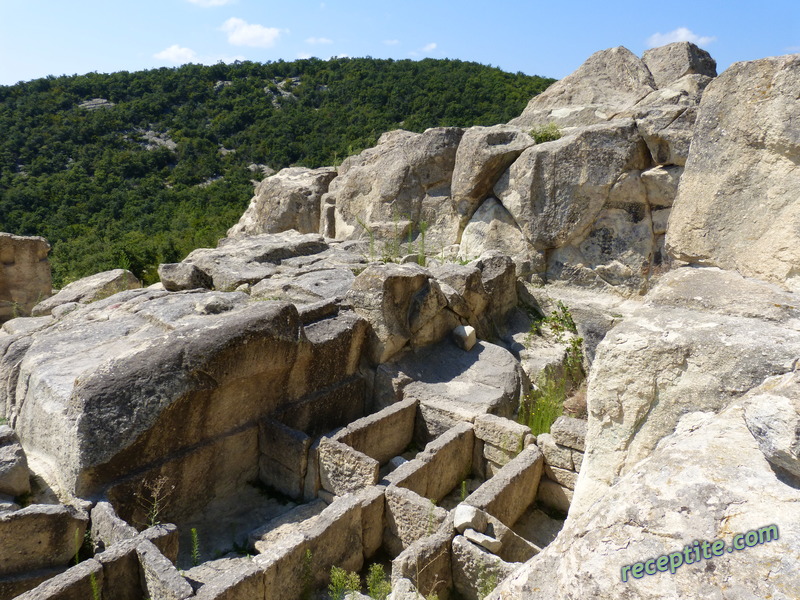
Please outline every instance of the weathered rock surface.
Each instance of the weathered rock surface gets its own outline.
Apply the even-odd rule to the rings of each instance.
[[[771,285],[713,268],[682,268],[665,275],[647,297],[645,304],[612,330],[599,345],[589,380],[589,425],[584,462],[572,510],[584,511],[623,475],[651,453],[659,441],[672,433],[682,415],[692,411],[719,411],[770,376],[790,371],[800,352],[800,312],[796,298]]]
[[[70,303],[76,303],[85,304],[106,298],[120,292],[140,288],[142,283],[129,271],[122,269],[116,269],[89,276],[71,283],[67,285],[55,295],[37,304],[32,311],[33,316],[42,316],[50,314],[55,308]]]
[[[547,90],[532,99],[521,116],[512,120],[509,124],[522,128],[554,122],[561,126],[586,126],[609,120],[617,113],[631,106],[654,90],[656,86],[654,79],[644,62],[624,47],[617,47],[597,52],[584,62],[575,72],[550,86]]]
[[[173,506],[187,512],[214,497],[223,497],[258,476],[258,419],[274,414],[293,427],[309,427],[309,415],[315,414],[315,426],[331,429],[363,415],[363,384],[356,372],[367,323],[349,311],[304,327],[294,305],[274,302],[248,302],[247,294],[212,292],[178,293],[150,290],[134,290],[79,308],[34,335],[1,335],[4,352],[2,401],[30,457],[32,452],[51,481],[67,493],[85,494],[104,489],[127,474],[139,470],[140,476],[117,489],[112,499],[126,505],[120,514],[129,520],[135,508],[134,495],[159,475],[175,483]],[[209,475],[197,477],[197,469]]]
[[[683,261],[737,270],[741,274],[783,283],[795,290],[800,290],[800,239],[800,206],[797,201],[797,190],[800,186],[800,173],[796,167],[800,152],[800,138],[795,126],[800,110],[797,102],[800,55],[790,55],[735,64],[708,86],[701,102],[690,157],[671,216],[667,237],[667,248],[672,255]]]
[[[410,236],[415,239],[419,236],[423,221],[427,228],[427,243],[437,249],[441,242],[449,246],[457,237],[460,221],[451,201],[451,183],[458,146],[463,134],[463,128],[433,128],[419,134],[401,130],[384,133],[376,146],[344,161],[323,200],[326,205],[335,205],[335,238],[340,239],[368,238],[368,231],[382,244],[402,244]]]
[[[785,375],[768,379],[760,386],[747,395],[743,401],[745,409],[745,421],[751,433],[754,437],[767,460],[779,470],[783,470],[800,479],[800,371],[796,370]]]
[[[322,195],[328,191],[328,186],[336,175],[336,170],[332,167],[313,169],[302,167],[292,167],[281,170],[276,174],[266,178],[258,185],[248,208],[235,226],[228,231],[228,237],[250,236],[265,233],[277,233],[293,229],[302,234],[320,232],[320,211]]]
[[[26,455],[15,432],[8,425],[0,425],[0,493],[14,497],[30,492],[29,474]]]
[[[291,258],[321,253],[329,247],[318,234],[301,234],[295,231],[288,231],[280,234],[265,234],[241,238],[226,238],[220,241],[216,249],[203,248],[194,250],[181,263],[193,265],[208,277],[216,289],[223,291],[232,291],[242,284],[254,284],[275,274],[281,261]],[[180,285],[180,289],[191,289],[196,286],[198,276],[185,277],[190,283]],[[169,265],[168,270],[175,269]],[[167,265],[162,265],[160,271]]]
[[[491,127],[473,127],[465,131],[457,150],[452,178],[452,201],[460,218],[460,226],[462,230],[481,204],[490,194],[498,178],[518,157],[525,149],[535,144],[531,136],[517,128],[501,125]]]
[[[557,539],[488,597],[494,600],[502,598],[552,598],[573,599],[619,597],[641,599],[682,598],[735,598],[766,597],[787,600],[795,597],[800,581],[796,567],[800,558],[800,491],[782,482],[770,466],[747,427],[741,407],[733,405],[719,414],[692,411],[681,417],[673,433],[662,439],[649,458],[634,467],[592,504],[571,516]],[[685,549],[697,540],[712,542],[720,538],[729,548],[735,536],[773,524],[777,526],[779,539],[679,567],[674,574],[662,572],[622,581],[622,567]]]
[[[535,271],[541,271],[539,263],[539,254],[527,240],[512,216],[497,199],[491,197],[486,199],[474,213],[463,231],[458,256],[459,260],[473,260],[494,253],[499,253],[514,257],[520,275]]]
[[[717,76],[716,67],[716,62],[709,53],[690,42],[677,42],[646,50],[643,55],[642,59],[653,76],[657,88],[661,89],[685,75],[698,74],[713,77]]]
[[[50,246],[44,238],[18,236],[0,232],[0,322],[16,317],[28,316],[35,305],[52,294],[50,267],[48,257]]]
[[[417,419],[417,426],[425,429],[422,439],[431,439],[462,421],[472,422],[478,415],[489,413],[509,417],[517,407],[522,384],[522,375],[519,365],[510,352],[496,345],[480,341],[469,352],[465,352],[450,342],[444,341],[438,344],[407,353],[379,367],[376,377],[376,401],[385,398],[387,403],[401,399],[417,399],[423,419]]]

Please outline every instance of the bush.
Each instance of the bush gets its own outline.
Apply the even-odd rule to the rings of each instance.
[[[391,583],[387,581],[384,569],[382,565],[376,563],[371,565],[368,572],[366,581],[367,585],[367,594],[374,600],[386,600],[391,591]]]
[[[566,398],[569,388],[568,377],[555,375],[549,370],[545,370],[538,379],[534,387],[520,402],[518,417],[519,422],[529,427],[534,435],[539,435],[543,433],[549,433],[552,424],[563,412],[563,403]]]
[[[546,142],[558,140],[563,136],[558,126],[553,121],[545,125],[538,126],[531,130],[530,134],[538,144]]]
[[[333,566],[330,573],[329,593],[332,600],[343,600],[348,593],[355,592],[360,592],[361,586],[360,578],[358,574],[354,572],[348,572],[341,568]]]

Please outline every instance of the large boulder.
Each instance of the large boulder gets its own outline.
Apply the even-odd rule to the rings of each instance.
[[[495,184],[500,176],[518,157],[525,149],[535,144],[532,137],[519,129],[503,125],[498,125],[493,127],[472,127],[465,132],[458,147],[452,178],[452,200],[460,219],[460,226],[462,230],[484,200],[490,195]]]
[[[642,171],[651,165],[650,156],[633,119],[619,119],[611,122],[573,130],[559,140],[536,145],[524,151],[517,161],[502,175],[495,187],[495,193],[534,250],[547,258],[538,267],[548,279],[569,280],[582,285],[627,287],[636,293],[646,288],[658,245],[646,189],[641,177]],[[531,267],[537,267],[537,255],[531,251]]]
[[[320,232],[321,201],[322,195],[328,191],[328,186],[336,175],[336,170],[332,167],[313,169],[302,167],[290,167],[282,170],[276,174],[266,178],[258,185],[249,206],[236,225],[228,231],[228,237],[237,237],[267,233],[277,233],[292,229],[302,233],[316,233]]]
[[[589,425],[586,453],[572,508],[580,513],[608,492],[609,488],[651,454],[661,440],[673,433],[682,415],[694,411],[719,412],[769,377],[789,371],[800,354],[800,317],[797,297],[773,286],[718,269],[684,267],[664,275],[640,308],[609,332],[598,347],[589,381],[588,393]]]
[[[291,230],[277,234],[265,234],[248,236],[239,238],[225,238],[219,241],[217,248],[201,248],[193,251],[180,263],[160,265],[159,272],[166,289],[174,291],[208,286],[223,291],[232,291],[244,284],[253,285],[277,273],[279,264],[288,259],[318,254],[330,248],[319,234],[302,234]]]
[[[376,146],[344,161],[323,200],[324,204],[334,207],[334,232],[324,226],[323,231],[328,235],[335,233],[336,239],[375,238],[383,245],[394,244],[395,248],[410,238],[415,239],[425,231],[430,248],[451,244],[457,239],[459,220],[451,201],[451,183],[456,157],[456,152],[464,131],[460,128],[433,128],[420,134],[401,130],[392,131],[382,135]]]
[[[696,74],[712,77],[716,77],[716,62],[709,53],[690,42],[677,42],[650,49],[643,54],[642,59],[652,74],[657,88],[663,88],[685,75]]]
[[[35,305],[52,294],[50,265],[48,259],[50,246],[44,238],[18,236],[6,233],[0,233],[0,323],[12,318],[28,316]]]
[[[657,88],[653,77],[644,62],[623,46],[596,52],[573,73],[552,85],[545,91],[532,99],[520,117],[514,119],[508,123],[521,128],[528,128],[553,122],[561,126],[584,126],[607,121],[617,113],[633,105]]]
[[[126,520],[134,517],[147,486],[163,476],[171,484],[170,516],[181,520],[214,498],[237,494],[241,486],[258,477],[259,449],[259,420],[271,416],[293,427],[316,435],[315,426],[329,430],[364,415],[364,383],[357,371],[367,323],[351,312],[340,311],[338,315],[305,326],[295,306],[284,302],[250,301],[246,294],[201,291],[172,293],[158,290],[133,290],[77,308],[32,334],[0,335],[2,388],[0,406],[6,410],[29,457],[36,457],[37,473],[66,495],[108,492]]]
[[[590,598],[666,599],[755,598],[794,599],[800,586],[800,493],[795,485],[788,485],[773,471],[747,426],[741,406],[733,405],[716,415],[689,407],[670,433],[650,452],[649,458],[633,468],[592,504],[577,512],[573,503],[570,516],[557,539],[488,597],[493,600],[508,598],[580,600]],[[708,558],[694,561],[694,545],[722,540],[720,554],[715,556],[707,545]],[[647,560],[670,554],[674,573]],[[736,538],[751,531],[750,537]]]
[[[84,304],[103,299],[123,291],[140,288],[141,283],[132,272],[124,269],[115,269],[86,277],[73,282],[67,285],[55,295],[37,304],[32,311],[33,316],[42,316],[50,314],[55,307],[70,303],[79,303]]]
[[[701,102],[690,154],[671,216],[667,236],[667,249],[676,258],[688,262],[737,270],[742,274],[782,283],[800,291],[800,204],[797,200],[800,178],[797,163],[800,158],[800,134],[795,124],[800,116],[797,98],[800,93],[800,54],[734,64],[708,85]]]

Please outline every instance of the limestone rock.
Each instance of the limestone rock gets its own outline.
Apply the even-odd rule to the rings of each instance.
[[[498,200],[490,197],[486,199],[474,213],[463,231],[458,256],[460,260],[472,260],[491,253],[505,254],[513,257],[519,264],[521,273],[532,271],[532,264],[537,253],[527,240],[514,219]]]
[[[457,345],[464,350],[467,351],[471,350],[477,340],[475,330],[472,326],[458,326],[453,331],[453,338]]]
[[[499,553],[502,547],[502,543],[498,540],[492,537],[474,530],[475,529],[468,528],[463,533],[466,539],[482,547],[493,554]]]
[[[290,167],[262,180],[258,186],[248,208],[235,226],[228,231],[228,237],[237,237],[267,233],[278,233],[292,229],[302,234],[320,232],[320,206],[322,195],[328,191],[329,184],[336,176],[336,170],[332,167],[313,169],[302,167]]]
[[[685,75],[692,74],[699,74],[711,77],[716,77],[716,62],[707,51],[690,42],[677,42],[650,49],[644,52],[642,59],[652,74],[657,88],[662,88]]]
[[[213,281],[211,277],[194,264],[180,262],[182,263],[174,263],[160,264],[158,268],[158,272],[163,288],[169,291],[176,291],[203,288],[209,289],[213,288]]]
[[[485,531],[488,524],[486,514],[482,511],[474,507],[467,504],[461,503],[456,508],[454,514],[454,526],[459,533],[464,533],[467,527],[481,533]]]
[[[236,238],[226,238],[220,241],[216,249],[203,248],[195,250],[184,259],[183,263],[193,265],[211,279],[214,288],[224,291],[231,291],[245,283],[253,285],[277,273],[279,264],[288,259],[318,254],[328,249],[328,244],[318,234],[301,234],[295,231],[289,231],[279,234],[265,234]]]
[[[142,283],[129,271],[122,269],[116,269],[97,274],[78,280],[67,285],[55,295],[41,302],[34,307],[32,312],[33,316],[41,316],[50,314],[53,309],[64,304],[75,302],[84,304],[94,302],[124,291],[140,288]]]
[[[581,451],[585,450],[585,439],[587,428],[587,423],[585,420],[564,416],[559,416],[551,427],[550,435],[557,444]]]
[[[800,289],[800,275],[797,266],[800,261],[800,205],[796,202],[800,179],[796,165],[800,152],[800,138],[794,124],[800,114],[800,107],[796,101],[800,78],[800,55],[789,55],[735,64],[708,86],[701,102],[690,154],[671,216],[667,237],[667,248],[671,255],[683,261],[738,270],[741,274],[783,283],[793,289]]]
[[[50,246],[44,238],[18,236],[6,233],[0,233],[0,323],[15,317],[29,316],[34,306],[52,294],[50,267],[48,257]]]
[[[654,79],[644,62],[624,47],[616,47],[595,53],[570,75],[552,85],[545,91],[532,99],[520,117],[513,120],[508,124],[523,128],[554,122],[562,126],[585,126],[609,120],[617,113],[633,105],[656,88]]]
[[[28,467],[26,455],[14,431],[8,425],[0,425],[0,493],[14,497],[30,492],[30,487]]]
[[[681,268],[666,274],[648,295],[646,303],[608,333],[599,346],[589,379],[588,397],[589,419],[585,455],[573,507],[581,512],[606,492],[611,485],[651,453],[660,440],[672,433],[682,415],[692,410],[721,411],[734,400],[772,375],[789,371],[800,352],[800,315],[796,298],[770,285],[713,268]]]
[[[444,315],[447,301],[438,284],[428,271],[418,265],[408,264],[403,265],[386,264],[370,266],[356,278],[345,298],[353,307],[356,312],[368,320],[372,325],[368,347],[370,358],[375,363],[382,363],[398,353],[406,343],[415,339],[421,345],[437,340],[418,339],[426,335],[426,331],[430,325],[439,330],[439,340],[457,324],[454,314]],[[452,325],[444,330],[447,324]]]
[[[417,418],[417,426],[424,429],[423,439],[433,439],[461,421],[473,421],[476,416],[487,413],[510,417],[518,405],[522,376],[519,366],[512,354],[503,348],[480,340],[471,351],[465,352],[447,340],[438,344],[407,353],[388,363],[381,365],[376,376],[376,395],[397,399],[415,399],[419,400],[422,419]]]
[[[563,246],[583,234],[592,223],[609,198],[612,188],[623,172],[648,167],[649,158],[633,121],[624,119],[612,123],[583,128],[556,141],[534,146],[526,150],[500,179],[495,187],[497,197],[512,216],[532,245],[538,250],[546,250]]]
[[[800,371],[794,371],[783,376],[771,378],[747,395],[743,401],[745,408],[745,420],[749,429],[767,460],[775,466],[800,478]]]
[[[473,127],[466,130],[458,147],[452,178],[452,199],[463,228],[481,204],[490,194],[498,178],[517,158],[523,151],[535,143],[532,137],[519,129],[503,125],[490,127]]]
[[[511,563],[507,563],[489,551],[483,549],[476,545],[466,536],[455,536],[452,543],[452,557],[454,586],[462,598],[470,600],[482,600],[487,592],[513,572],[518,565]]]
[[[376,146],[345,160],[339,168],[338,175],[331,184],[329,193],[323,197],[323,202],[335,206],[335,237],[339,239],[368,238],[366,227],[374,238],[389,244],[400,244],[407,240],[410,232],[413,238],[419,236],[422,222],[427,224],[427,240],[431,247],[438,248],[440,244],[448,245],[456,242],[459,226],[459,219],[450,200],[452,179],[457,149],[463,133],[461,128],[433,128],[420,134],[399,130],[383,133]]]
[[[82,540],[88,523],[88,516],[83,512],[61,505],[44,505],[34,504],[13,512],[0,513],[0,536],[3,540],[0,550],[0,577],[43,568],[66,565],[75,554],[75,538]]]
[[[713,79],[703,75],[686,75],[662,88],[653,92],[623,114],[635,118],[639,131],[646,143],[654,162],[661,165],[685,165],[689,152],[690,144],[694,136],[694,130],[699,104],[705,89]]]
[[[692,411],[681,417],[673,433],[662,439],[647,460],[634,467],[593,503],[580,512],[573,509],[559,537],[505,582],[488,598],[560,598],[566,600],[617,597],[622,588],[628,598],[639,599],[733,597],[769,597],[787,600],[795,597],[800,581],[796,566],[800,558],[800,495],[795,487],[784,484],[770,467],[746,425],[741,407],[734,404],[719,414]],[[734,536],[775,524],[779,537],[747,549],[679,566],[674,574],[658,572],[622,582],[622,567],[684,549],[696,540],[712,542],[718,539],[731,548]]]
[[[66,494],[84,494],[111,487],[109,497],[126,520],[139,518],[135,495],[158,477],[167,477],[176,487],[172,493],[175,518],[183,518],[214,498],[237,493],[237,487],[259,475],[258,421],[272,414],[291,427],[310,428],[311,414],[315,425],[327,431],[363,415],[363,383],[357,371],[367,323],[349,311],[318,322],[304,326],[294,305],[277,302],[250,302],[244,293],[133,290],[76,309],[54,324],[31,335],[2,336],[3,357],[1,405],[9,407],[23,446],[48,466],[47,480]],[[223,307],[222,311],[197,310],[197,305]],[[124,479],[136,471],[138,477]]]

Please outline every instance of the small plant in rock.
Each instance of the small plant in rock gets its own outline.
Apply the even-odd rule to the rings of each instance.
[[[550,327],[557,341],[562,343],[565,332],[577,333],[577,328],[569,309],[560,299],[556,304],[556,309],[544,320]]]
[[[170,485],[167,476],[159,476],[143,485],[143,491],[136,494],[137,501],[146,514],[146,527],[152,527],[161,524],[161,519],[169,501],[169,497],[176,486]]]
[[[313,560],[313,555],[310,549],[306,549],[303,560],[301,575],[301,581],[302,587],[301,596],[302,600],[311,600],[313,595],[314,589]]]
[[[344,600],[345,596],[352,592],[360,592],[361,586],[360,576],[354,572],[348,572],[340,567],[332,566],[330,573],[330,583],[328,587],[329,593],[331,600]]]
[[[583,352],[582,347],[583,341],[582,337],[573,338],[569,341],[564,364],[567,374],[571,378],[573,382],[579,383],[583,376]]]
[[[518,421],[529,427],[534,435],[549,433],[551,424],[563,413],[563,403],[566,398],[568,387],[567,377],[555,375],[550,370],[545,370],[538,379],[534,388],[521,400],[518,415]]]
[[[537,144],[553,141],[560,139],[562,136],[560,129],[556,123],[551,122],[547,124],[534,127],[530,132],[530,134],[534,139]]]
[[[467,499],[468,494],[467,481],[463,479],[460,485],[460,499],[462,502]]]
[[[196,528],[191,528],[190,532],[191,534],[191,541],[192,545],[191,552],[192,565],[197,567],[200,563],[200,559],[199,540],[198,532]]]
[[[374,562],[369,568],[366,579],[367,593],[373,600],[385,600],[391,592],[391,585],[386,576],[383,566]]]

